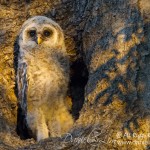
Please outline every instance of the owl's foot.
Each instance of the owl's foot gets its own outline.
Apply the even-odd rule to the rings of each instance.
[[[45,117],[41,109],[39,108],[40,109],[36,109],[33,111],[30,110],[30,114],[28,111],[27,116],[27,122],[28,126],[32,132],[33,135],[37,141],[39,141],[45,139],[49,137],[49,133],[47,124],[46,123]]]
[[[69,131],[73,125],[73,121],[74,123],[72,116],[68,111],[66,108],[61,107],[61,108],[56,111],[55,116],[54,115],[52,120],[48,122],[48,128],[50,132],[50,136],[53,137],[61,137],[61,136]]]
[[[49,137],[49,132],[47,126],[45,122],[43,122],[40,127],[40,124],[37,129],[37,138],[36,136],[37,140],[38,141],[45,139]]]

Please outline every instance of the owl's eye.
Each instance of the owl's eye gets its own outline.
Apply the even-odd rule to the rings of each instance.
[[[31,37],[35,37],[36,33],[36,31],[34,30],[33,30],[29,31],[30,38]]]
[[[49,37],[52,33],[51,31],[47,30],[46,29],[43,33],[45,37]]]

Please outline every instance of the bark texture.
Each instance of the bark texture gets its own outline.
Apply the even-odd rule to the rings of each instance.
[[[33,0],[19,1],[15,0],[9,1],[2,0],[0,4],[0,93],[0,149],[35,149],[39,150],[50,149],[100,149],[105,150],[109,149],[134,150],[148,150],[150,146],[150,65],[150,0],[144,0],[81,0]],[[17,119],[17,99],[15,93],[15,62],[17,45],[15,43],[19,29],[24,21],[30,17],[37,15],[44,15],[57,21],[64,30],[68,52],[71,56],[72,63],[78,64],[73,70],[79,78],[77,80],[88,78],[83,98],[84,85],[86,81],[76,84],[70,86],[70,92],[73,98],[74,114],[76,115],[82,106],[84,97],[84,105],[80,112],[79,118],[76,122],[72,130],[71,135],[67,134],[62,138],[51,138],[36,144],[33,140],[21,140],[16,133]],[[81,62],[84,67],[79,68]],[[88,73],[85,71],[87,67]]]

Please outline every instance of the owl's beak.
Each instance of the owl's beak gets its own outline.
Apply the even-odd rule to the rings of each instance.
[[[37,42],[39,44],[43,43],[42,42],[42,38],[39,36],[38,35]]]

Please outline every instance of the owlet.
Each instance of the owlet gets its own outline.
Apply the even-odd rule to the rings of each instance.
[[[58,137],[70,130],[73,124],[73,119],[67,108],[65,101],[66,100],[69,80],[69,61],[66,50],[64,41],[64,37],[63,32],[60,26],[55,22],[49,18],[42,16],[36,16],[29,19],[23,24],[19,36],[19,50],[18,63],[17,76],[18,96],[21,107],[26,113],[26,122],[28,127],[29,127],[37,141],[50,137]]]

